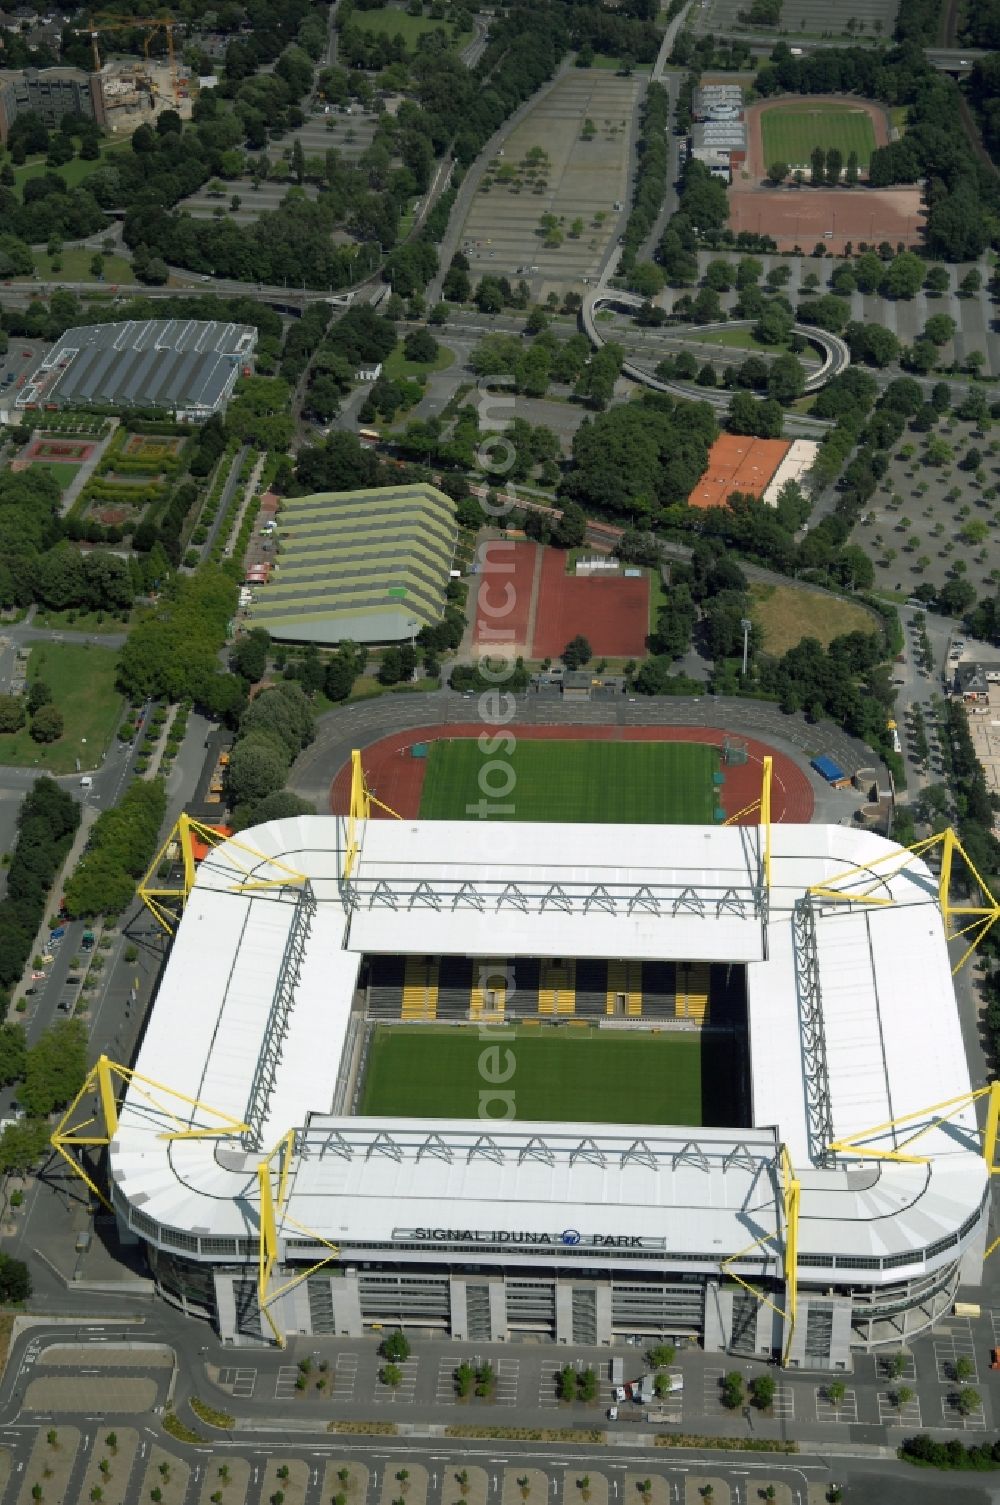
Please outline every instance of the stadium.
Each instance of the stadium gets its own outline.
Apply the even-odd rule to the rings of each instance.
[[[999,1103],[995,1088],[971,1088],[955,1000],[947,935],[993,923],[997,906],[948,908],[952,871],[963,854],[951,832],[909,851],[856,826],[772,823],[769,759],[755,804],[727,821],[705,813],[727,771],[720,756],[641,766],[660,824],[632,799],[598,822],[599,794],[578,775],[572,744],[551,743],[552,760],[530,777],[586,791],[559,804],[560,819],[472,819],[453,757],[444,756],[432,798],[440,818],[394,818],[369,788],[357,752],[345,814],[287,818],[227,837],[182,819],[175,840],[183,907],[134,1071],[101,1060],[53,1142],[103,1197],[92,1147],[107,1145],[107,1193],[124,1239],[143,1245],[160,1293],[240,1346],[305,1334],[355,1335],[389,1325],[466,1340],[607,1343],[691,1335],[710,1350],[772,1356],[799,1368],[843,1369],[852,1349],[901,1343],[946,1313],[960,1283],[978,1283],[985,1246]],[[169,884],[150,876],[140,892],[172,929]],[[479,787],[502,802],[504,763],[484,761]],[[103,1135],[78,1120],[91,1094]]]

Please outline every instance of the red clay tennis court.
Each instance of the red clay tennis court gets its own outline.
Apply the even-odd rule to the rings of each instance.
[[[645,653],[649,622],[649,577],[644,573],[636,577],[571,576],[566,574],[566,552],[547,548],[544,553],[532,646],[532,658],[558,658],[569,641],[579,634],[586,637],[596,657],[641,658]]]
[[[737,492],[761,497],[791,446],[790,441],[761,439],[724,433],[712,444],[706,470],[689,499],[690,506],[701,508],[725,505],[732,494]]]
[[[410,755],[412,745],[441,739],[476,738],[484,730],[482,723],[470,722],[448,726],[434,725],[393,734],[373,743],[364,750],[362,759],[368,784],[377,797],[404,818],[418,817],[427,760]],[[747,749],[747,762],[725,768],[720,801],[728,816],[738,813],[760,796],[762,757],[772,755],[772,819],[783,823],[809,823],[814,809],[814,796],[808,777],[790,756],[754,739],[741,738]],[[722,747],[728,734],[721,730],[690,727],[653,727],[512,725],[504,730],[519,739],[580,740],[682,741]],[[336,814],[346,813],[350,798],[351,770],[349,762],[339,770],[330,788],[330,810]],[[756,825],[759,817],[752,811],[739,824]],[[374,818],[389,818],[377,807],[373,807]]]
[[[533,587],[538,546],[532,542],[520,542],[493,538],[484,546],[476,601],[475,644],[487,654],[493,647],[498,653],[514,647],[527,652]]]

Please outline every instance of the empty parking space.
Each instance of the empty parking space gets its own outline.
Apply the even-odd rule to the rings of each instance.
[[[817,1388],[815,1392],[817,1421],[825,1423],[854,1425],[858,1422],[857,1392],[848,1388],[841,1399],[835,1402],[830,1400],[823,1388]]]
[[[249,1399],[253,1397],[258,1371],[254,1368],[226,1368],[220,1370],[218,1382],[221,1388],[227,1389],[234,1398],[243,1399]]]
[[[354,1396],[357,1378],[358,1362],[358,1354],[341,1352],[336,1357],[334,1367],[334,1395],[339,1400],[352,1400]]]
[[[299,1372],[297,1366],[284,1365],[279,1368],[275,1383],[275,1400],[287,1400],[292,1399],[296,1392],[296,1382]]]
[[[957,1391],[952,1391],[942,1397],[942,1426],[964,1430],[985,1430],[986,1424],[983,1404],[981,1397],[978,1405],[966,1411],[957,1402]]]
[[[900,1406],[896,1402],[896,1392],[878,1392],[877,1399],[880,1424],[888,1426],[921,1427],[922,1423],[919,1395],[914,1394]]]
[[[978,1383],[979,1375],[975,1344],[969,1318],[955,1319],[935,1336],[933,1346],[938,1380],[943,1383],[960,1379],[966,1383]]]
[[[376,1376],[374,1398],[375,1403],[384,1404],[409,1403],[413,1401],[417,1375],[418,1363],[417,1359],[411,1359],[394,1366],[403,1373],[399,1385],[386,1385],[380,1377],[386,1366],[382,1366]]]

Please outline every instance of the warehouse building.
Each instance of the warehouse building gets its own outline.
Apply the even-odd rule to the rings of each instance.
[[[278,516],[276,569],[259,591],[251,616],[251,626],[265,628],[275,639],[332,644],[347,640],[359,643],[393,643],[412,639],[423,625],[434,625],[442,619],[458,533],[453,500],[429,484],[408,484],[348,492],[320,494],[286,500]]]
[[[151,319],[126,321],[69,328],[56,342],[18,394],[16,406],[29,411],[81,407],[163,410],[183,420],[199,422],[224,409],[240,376],[251,374],[258,333],[254,326],[212,321]]]

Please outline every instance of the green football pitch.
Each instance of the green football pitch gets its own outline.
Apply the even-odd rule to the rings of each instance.
[[[377,1025],[370,1046],[359,1114],[428,1118],[509,1118],[533,1121],[739,1126],[738,1051],[730,1035],[721,1033],[638,1032],[625,1034],[585,1027],[524,1026],[491,1028]]]
[[[474,739],[437,740],[431,746],[420,805],[420,818],[467,820],[471,811],[478,811],[486,795],[489,818],[522,821],[676,824],[711,824],[718,801],[712,779],[719,766],[719,753],[714,747],[686,742],[641,742],[520,740],[511,754],[492,758],[482,752]]]
[[[809,168],[812,151],[818,146],[826,150],[837,148],[841,151],[845,168],[851,151],[857,152],[860,168],[866,169],[875,146],[874,130],[870,116],[864,110],[845,105],[841,107],[826,105],[819,107],[804,104],[800,107],[774,108],[764,111],[761,116],[762,142],[765,168],[776,162],[784,162],[793,167]]]

